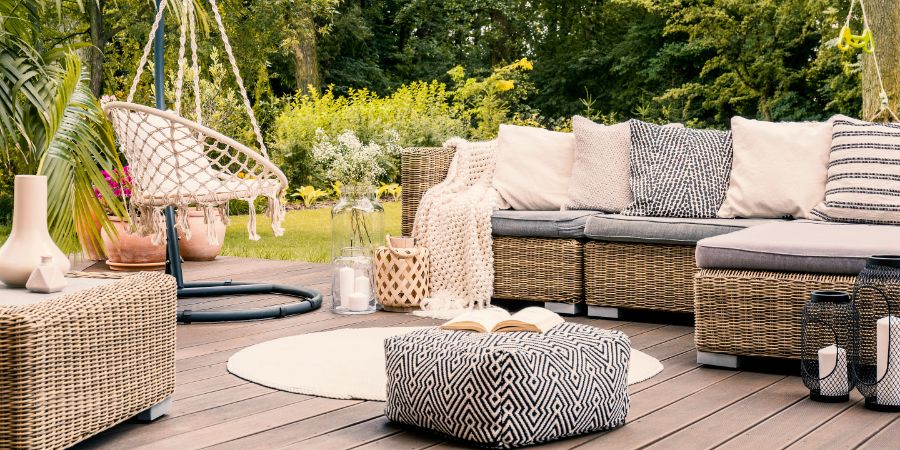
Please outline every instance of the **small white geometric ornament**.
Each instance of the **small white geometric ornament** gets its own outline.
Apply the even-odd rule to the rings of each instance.
[[[53,293],[61,291],[67,285],[63,272],[54,264],[52,256],[41,256],[41,263],[32,273],[26,283],[26,287],[29,291],[39,293]]]

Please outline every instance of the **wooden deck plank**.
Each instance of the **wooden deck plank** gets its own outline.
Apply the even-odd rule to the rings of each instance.
[[[357,404],[311,418],[297,421],[260,433],[253,434],[210,447],[218,450],[239,450],[279,448],[367,421],[382,416],[385,404],[381,402],[362,402]]]
[[[222,422],[165,438],[137,448],[149,449],[161,449],[184,450],[199,449],[264,431],[307,418],[319,415],[360,403],[360,400],[338,400],[323,398],[312,398],[304,401],[291,403],[280,407]]]
[[[638,408],[633,409],[627,425],[613,430],[598,438],[586,443],[583,448],[637,448],[650,445],[751,395],[783,378],[776,375],[741,372],[649,414],[641,415]],[[701,434],[697,439],[705,439]],[[632,419],[640,414],[640,418]],[[648,390],[634,396],[648,392]]]
[[[399,426],[390,422],[385,417],[381,416],[374,419],[363,422],[309,439],[300,441],[284,447],[282,449],[301,450],[333,450],[354,448],[403,431]]]
[[[666,437],[664,441],[658,442],[648,448],[677,448],[708,449],[716,447],[734,436],[803,399],[808,394],[808,390],[794,378],[784,378],[779,381],[683,429]]]
[[[796,450],[825,448],[834,449],[849,449],[857,447],[879,432],[886,426],[896,419],[897,414],[873,411],[858,405],[841,412],[787,448]]]
[[[226,360],[244,347],[280,337],[343,328],[434,325],[441,322],[406,314],[377,313],[365,316],[337,316],[330,313],[327,296],[322,308],[311,313],[275,320],[235,323],[178,325],[177,386],[172,413],[150,425],[126,422],[91,439],[75,448],[212,448],[240,450],[278,448],[316,449],[367,448],[467,448],[432,434],[409,430],[388,422],[382,414],[384,403],[318,398],[277,391],[244,381],[227,373]],[[630,448],[644,446],[680,448],[782,448],[793,444],[794,448],[853,448],[895,448],[900,428],[899,415],[871,412],[860,406],[858,393],[846,404],[822,404],[809,401],[799,377],[714,369],[697,366],[693,327],[660,323],[569,317],[568,321],[621,330],[629,335],[633,347],[661,360],[665,370],[649,380],[629,387],[631,406],[627,425],[608,432],[581,436],[539,446],[543,449],[594,448]],[[330,286],[328,265],[226,257],[213,262],[185,263],[186,279],[259,281],[307,285],[328,293]],[[278,304],[285,299],[275,296],[225,297],[181,300],[180,309],[248,308]],[[103,270],[98,265],[87,270]]]
[[[900,414],[894,413],[895,417],[893,421],[883,428],[868,440],[862,444],[860,448],[865,449],[874,449],[872,450],[895,448],[900,447]]]
[[[857,407],[854,402],[831,404],[814,402],[807,399],[796,403],[739,434],[723,444],[720,448],[730,450],[739,450],[749,448],[783,448],[787,446],[816,429],[818,426],[851,407]],[[802,384],[799,379],[791,377],[797,383]]]

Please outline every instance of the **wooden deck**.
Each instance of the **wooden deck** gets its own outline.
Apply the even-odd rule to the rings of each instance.
[[[124,423],[79,445],[78,448],[229,449],[333,449],[354,448],[377,449],[460,448],[436,436],[407,430],[390,423],[382,416],[383,404],[378,402],[327,399],[282,392],[249,383],[226,372],[225,363],[240,348],[279,337],[342,328],[384,326],[418,326],[438,323],[411,315],[381,312],[366,316],[336,316],[325,306],[316,312],[290,318],[250,323],[178,325],[177,362],[178,377],[172,413],[152,424]],[[878,413],[862,408],[858,394],[847,404],[822,404],[809,401],[800,378],[775,371],[747,372],[697,367],[692,326],[655,323],[569,318],[573,321],[622,330],[630,336],[634,347],[662,360],[666,370],[652,379],[630,387],[631,408],[627,424],[613,431],[572,438],[542,447],[549,448],[627,448],[650,447],[686,449],[691,448],[896,448],[900,447],[900,414]],[[327,292],[330,283],[327,265],[233,258],[222,258],[211,263],[188,263],[185,267],[188,279],[228,279],[299,284]],[[280,303],[278,298],[259,296],[184,300],[180,307],[194,310],[265,306]]]

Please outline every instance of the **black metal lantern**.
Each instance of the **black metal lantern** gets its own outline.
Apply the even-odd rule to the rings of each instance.
[[[857,314],[849,293],[837,291],[814,291],[805,305],[802,314],[801,374],[805,385],[810,391],[810,398],[816,401],[833,403],[848,401],[850,391],[855,387],[850,365],[851,355],[855,353],[856,340]]]
[[[853,357],[853,368],[857,382],[857,388],[864,398],[866,407],[873,410],[895,412],[900,411],[900,255],[882,255],[869,258],[865,267],[858,277],[853,292],[853,299],[859,315],[858,351]]]

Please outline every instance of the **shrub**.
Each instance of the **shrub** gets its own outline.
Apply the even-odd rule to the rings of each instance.
[[[273,153],[292,184],[325,186],[323,168],[316,164],[312,155],[312,148],[316,141],[316,130],[320,129],[330,136],[336,136],[348,129],[353,131],[361,141],[385,145],[384,138],[390,130],[396,130],[400,138],[398,142],[402,147],[439,145],[449,137],[466,135],[466,128],[461,120],[454,116],[451,106],[447,101],[446,85],[434,81],[429,83],[423,82],[414,82],[401,87],[388,97],[381,97],[366,89],[351,90],[347,96],[336,96],[330,87],[323,92],[314,91],[294,98],[276,120]],[[386,167],[385,181],[394,181],[398,178],[399,156],[394,156],[391,164]]]

